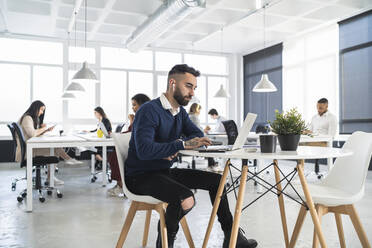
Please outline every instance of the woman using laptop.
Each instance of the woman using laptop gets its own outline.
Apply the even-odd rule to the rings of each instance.
[[[112,128],[110,120],[107,117],[103,109],[104,108],[97,106],[94,110],[94,114],[97,119],[99,122],[96,129],[89,131],[92,132],[96,132],[99,128],[100,130],[100,124],[101,122],[104,126],[109,136],[112,132]],[[95,168],[99,170],[102,169],[102,147],[96,147],[97,151],[97,152],[93,153],[95,154],[96,163],[95,164]]]
[[[111,176],[112,180],[116,180],[117,184],[112,188],[107,191],[108,195],[111,196],[116,197],[120,197],[124,196],[124,193],[122,187],[121,175],[120,174],[119,165],[117,160],[116,151],[109,153],[108,158],[111,170]],[[134,119],[134,115],[140,107],[142,105],[147,102],[151,100],[147,95],[139,93],[132,97],[131,102],[132,100],[132,109],[134,114],[129,114],[128,117],[130,121],[130,124],[127,130],[121,133],[126,133],[131,132]]]
[[[22,129],[25,140],[26,141],[31,138],[39,136],[45,133],[53,130],[54,126],[47,128],[43,122],[45,114],[46,108],[45,104],[37,99],[31,104],[24,114],[23,114],[18,122]],[[56,148],[55,151],[56,156],[63,158],[67,164],[80,164],[83,163],[72,158],[61,148]],[[50,148],[37,148],[33,150],[33,156],[50,156]],[[19,140],[17,136],[16,161],[21,162],[21,150]],[[64,183],[63,181],[55,177],[54,180],[55,185],[63,185]],[[49,170],[50,167],[48,167],[48,175],[50,175]]]

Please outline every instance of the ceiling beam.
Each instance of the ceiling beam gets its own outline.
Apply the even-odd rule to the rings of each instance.
[[[109,0],[106,4],[104,8],[101,12],[101,14],[98,19],[98,20],[93,23],[95,23],[91,31],[88,36],[88,39],[91,40],[93,39],[93,37],[97,32],[99,28],[104,22],[104,21],[111,12],[113,6],[116,1],[117,0]]]

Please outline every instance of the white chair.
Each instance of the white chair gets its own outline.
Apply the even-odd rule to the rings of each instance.
[[[353,150],[353,155],[345,157],[341,157],[337,158],[332,169],[328,174],[328,176],[319,183],[309,184],[309,189],[311,194],[320,220],[322,216],[328,213],[334,213],[337,226],[340,243],[341,248],[346,247],[345,242],[343,229],[342,225],[341,214],[349,215],[352,222],[363,247],[371,247],[358,215],[354,206],[357,201],[361,200],[364,195],[365,189],[365,183],[372,152],[372,133],[366,133],[358,131],[353,133],[344,145],[342,149]],[[294,247],[307,212],[306,208],[302,206],[299,213],[290,243],[290,247]],[[314,229],[313,243],[313,247],[318,247],[318,239]],[[297,190],[303,196],[302,188],[298,187]]]
[[[168,246],[166,225],[165,224],[165,209],[166,203],[165,203],[150,196],[138,195],[131,193],[127,188],[125,183],[124,170],[124,161],[127,159],[130,138],[132,133],[116,134],[112,134],[115,144],[116,151],[122,182],[124,194],[132,201],[122,229],[119,239],[117,243],[116,248],[122,247],[125,241],[134,217],[137,211],[147,211],[144,231],[142,245],[144,248],[147,244],[149,228],[151,217],[152,209],[158,212],[160,216],[160,221],[162,244],[162,248],[167,248]],[[194,248],[194,245],[185,217],[181,221],[181,225],[183,229],[185,236],[190,248]]]

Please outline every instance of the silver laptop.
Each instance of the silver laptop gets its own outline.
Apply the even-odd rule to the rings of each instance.
[[[99,122],[99,127],[103,133],[106,138],[110,138],[111,137],[108,132],[104,124],[102,123],[104,122]]]
[[[257,114],[252,113],[248,113],[243,124],[243,125],[233,146],[211,146],[204,148],[200,148],[194,149],[200,152],[222,152],[236,150],[243,148],[243,146],[255,121],[257,116]]]

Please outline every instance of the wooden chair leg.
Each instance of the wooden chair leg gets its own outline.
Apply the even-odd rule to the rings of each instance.
[[[293,230],[292,236],[289,245],[289,247],[292,248],[294,247],[296,243],[301,229],[305,218],[307,213],[307,211],[305,207],[303,206],[301,206],[298,216],[295,226]]]
[[[165,220],[165,212],[163,204],[159,204],[156,206],[156,210],[159,214],[160,218],[160,226],[162,242],[162,248],[168,248],[167,231]]]
[[[186,239],[190,248],[195,248],[195,247],[190,231],[185,217],[183,217],[180,222]]]
[[[366,234],[360,221],[360,219],[355,209],[354,205],[348,205],[347,207],[350,218],[358,235],[358,236],[363,247],[364,248],[371,248],[371,246],[369,242]]]
[[[125,241],[134,217],[136,213],[138,205],[138,202],[134,201],[132,202],[127,215],[121,232],[117,243],[116,248],[122,248]]]
[[[346,245],[344,235],[342,222],[341,215],[338,213],[334,213],[337,227],[339,237],[340,245],[341,248],[346,248]]]
[[[145,247],[146,247],[148,239],[148,236],[150,223],[152,210],[147,210],[146,213],[146,217],[144,230],[143,237],[142,246]]]
[[[322,221],[322,217],[324,213],[324,209],[323,206],[316,204],[315,206],[319,221],[320,225]],[[313,246],[311,247],[316,248],[318,247],[318,239],[315,228],[314,227],[313,240]]]

